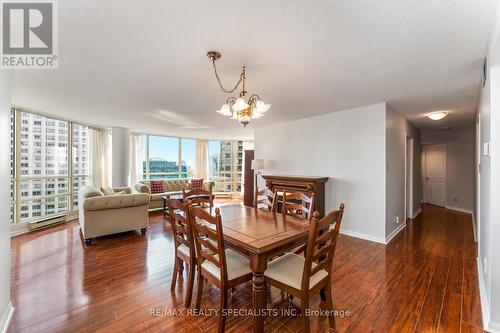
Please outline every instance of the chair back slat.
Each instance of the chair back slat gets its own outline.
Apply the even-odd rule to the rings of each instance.
[[[323,260],[313,267],[311,269],[310,276],[313,276],[318,272],[323,269],[327,270],[328,268],[328,264],[327,259],[325,259]]]
[[[182,244],[186,245],[189,248],[190,256],[194,256],[195,254],[194,237],[189,218],[189,212],[186,205],[178,200],[174,199],[168,199],[167,202],[169,213],[170,221],[174,238],[175,249]]]
[[[186,192],[186,191],[183,187],[182,191],[183,197],[183,201],[186,202],[190,200],[192,204],[199,204],[206,203],[211,205],[212,207],[213,202],[213,198],[212,189],[208,190],[204,188],[198,188],[192,189]]]
[[[200,268],[205,260],[209,261],[218,267],[221,274],[220,281],[227,280],[227,270],[224,245],[222,225],[222,221],[219,208],[216,208],[214,217],[202,208],[191,206],[191,201],[188,201],[188,204],[193,232],[196,245],[198,264]]]
[[[282,212],[285,214],[298,216],[306,219],[311,220],[313,215],[315,200],[315,193],[313,192],[308,195],[304,192],[299,191],[295,192],[287,193],[286,190],[283,194],[283,205]],[[295,201],[300,201],[300,203],[294,202]]]
[[[254,201],[254,207],[257,208],[261,209],[265,209],[269,211],[275,211],[277,206],[276,205],[276,193],[271,191],[267,188],[265,188],[259,191],[257,187],[256,190]]]
[[[335,210],[326,215],[326,216],[319,221],[319,212],[315,211],[311,222],[307,244],[305,261],[302,279],[302,289],[309,288],[310,278],[323,269],[327,271],[330,274],[337,241],[345,205],[341,202],[339,210]]]

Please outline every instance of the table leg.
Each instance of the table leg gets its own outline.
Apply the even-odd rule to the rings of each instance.
[[[265,278],[263,273],[253,273],[253,307],[255,311],[254,322],[254,332],[259,333],[264,332],[264,322],[265,318],[263,315],[262,310],[265,309],[266,304],[265,293]]]
[[[255,312],[253,322],[253,332],[258,333],[264,333],[265,309],[267,308],[266,295],[266,285],[265,281],[264,272],[267,267],[267,259],[262,256],[255,255],[250,257],[250,264],[253,274],[253,287],[252,294],[253,304],[253,308]]]

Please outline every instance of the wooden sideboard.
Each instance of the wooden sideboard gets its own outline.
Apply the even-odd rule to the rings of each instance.
[[[311,192],[315,193],[315,208],[319,213],[322,218],[325,214],[325,183],[328,181],[329,177],[294,176],[290,175],[262,175],[266,182],[266,186],[272,191],[285,191],[289,192],[298,191]]]

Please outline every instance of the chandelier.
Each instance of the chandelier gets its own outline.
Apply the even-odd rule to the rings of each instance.
[[[266,104],[255,94],[251,95],[245,102],[245,96],[247,93],[245,86],[246,75],[245,66],[243,66],[239,79],[235,86],[231,89],[224,88],[222,84],[217,71],[215,61],[221,58],[221,54],[216,51],[209,51],[207,54],[213,64],[215,76],[222,91],[231,95],[241,84],[241,90],[238,98],[232,96],[227,99],[220,109],[216,111],[218,113],[224,116],[226,116],[239,121],[245,127],[249,124],[251,120],[261,118],[270,108],[272,104]]]

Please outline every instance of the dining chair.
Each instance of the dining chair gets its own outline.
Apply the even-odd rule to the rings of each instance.
[[[299,191],[288,193],[284,191],[282,199],[282,210],[283,214],[298,216],[306,219],[311,220],[314,209],[315,199],[315,193],[313,192],[309,195],[304,192]]]
[[[324,288],[326,295],[326,308],[333,314],[329,316],[329,327],[335,329],[335,319],[333,312],[331,271],[334,254],[340,227],[344,210],[344,205],[342,202],[339,209],[331,212],[319,221],[319,213],[315,210],[310,226],[307,244],[307,249],[305,257],[290,252],[268,263],[268,267],[264,274],[269,285],[276,287],[295,297],[300,298],[301,315],[303,323],[303,332],[310,332],[309,319],[306,315],[305,311],[309,306],[309,297]]]
[[[273,212],[277,210],[277,207],[276,192],[273,192],[267,188],[265,188],[259,191],[257,187],[255,192],[254,199],[254,207],[257,208],[264,209],[269,211],[273,211]]]
[[[187,205],[176,199],[168,199],[167,203],[169,211],[169,217],[172,229],[175,248],[175,260],[172,280],[171,283],[171,291],[174,291],[179,272],[182,274],[182,262],[186,263],[188,266],[188,284],[185,299],[185,307],[190,307],[192,297],[196,262],[195,243],[192,229],[189,217],[189,212]]]
[[[182,190],[183,198],[183,202],[187,203],[189,199],[193,205],[194,204],[201,205],[207,203],[209,206],[210,214],[212,211],[212,209],[214,205],[213,199],[214,199],[213,195],[212,188],[208,190],[204,188],[196,188],[186,192],[184,188]]]
[[[220,213],[220,209],[216,208],[214,217],[205,210],[199,207],[193,207],[188,203],[190,214],[191,224],[193,228],[197,254],[198,276],[198,286],[196,302],[196,309],[200,311],[203,290],[204,278],[205,278],[221,290],[218,332],[225,332],[225,315],[222,310],[227,308],[227,297],[228,291],[234,288],[238,285],[251,280],[252,274],[248,259],[236,252],[229,249],[224,249],[224,239],[222,225],[222,219]]]
[[[315,194],[313,191],[309,196],[304,192],[299,191],[288,193],[285,191],[282,197],[282,213],[286,215],[291,215],[309,220],[312,218],[315,201]],[[306,250],[306,245],[302,244],[289,251],[299,254]]]

